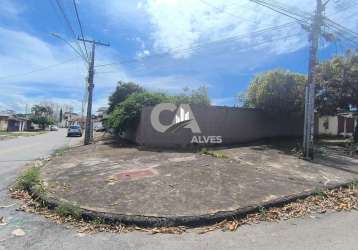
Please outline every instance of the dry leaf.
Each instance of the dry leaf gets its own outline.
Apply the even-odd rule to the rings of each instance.
[[[2,215],[0,218],[0,226],[6,225],[7,223],[6,224],[5,219]]]

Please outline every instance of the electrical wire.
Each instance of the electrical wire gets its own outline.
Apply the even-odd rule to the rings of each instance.
[[[77,58],[72,58],[70,59],[69,59],[60,63],[50,65],[40,68],[26,72],[22,73],[15,74],[4,76],[0,76],[0,80],[3,80],[16,77],[24,76],[38,72],[42,71],[59,66],[75,60]]]
[[[225,14],[232,16],[236,18],[238,18],[255,24],[257,23],[249,19],[247,19],[237,15],[230,12],[225,12]],[[218,7],[214,5],[203,0],[198,0],[202,3],[218,11],[220,11],[222,10]]]
[[[294,24],[296,24],[296,22],[288,22],[290,23],[285,23],[281,25],[277,26],[270,27],[262,29],[252,32],[241,34],[227,38],[223,39],[220,39],[213,41],[205,43],[197,43],[191,46],[190,48],[176,47],[172,49],[168,48],[163,48],[171,51],[169,52],[159,53],[150,55],[146,57],[138,59],[132,59],[126,60],[119,62],[109,63],[95,66],[98,67],[104,67],[114,65],[123,64],[142,61],[145,59],[149,59],[159,57],[167,56],[171,54],[171,53],[180,52],[192,52],[196,49],[199,49],[207,46],[214,45],[219,43],[237,41],[242,38],[253,36],[259,36],[264,34],[267,32],[278,30],[289,27]]]
[[[260,43],[255,44],[252,46],[246,47],[240,50],[237,50],[233,53],[242,53],[250,51],[250,50],[259,48],[264,45],[270,44],[273,42],[288,38],[295,37],[298,35],[303,34],[301,33],[294,33],[296,34],[292,34],[281,37],[277,37],[273,39],[269,40],[263,41]],[[119,64],[124,65],[136,63],[143,63],[142,61],[134,60],[127,60],[129,61],[124,61],[121,63]],[[110,71],[100,72],[100,71],[95,73],[100,74],[115,74],[119,72],[115,71]],[[145,67],[151,66],[155,66],[155,64],[150,64]],[[212,52],[208,54],[213,54],[213,51],[210,51]]]
[[[340,14],[340,13],[345,11],[357,5],[357,1],[353,1],[351,2],[346,6],[341,9],[340,9],[334,13],[331,14],[330,17],[335,16],[338,14]]]
[[[248,0],[250,1],[270,9],[276,12],[286,16],[294,19],[301,23],[306,23],[306,25],[313,16],[311,14],[301,11],[296,10],[296,14],[293,10],[292,12],[292,7],[283,4],[272,0],[269,2],[262,0]]]
[[[72,34],[74,36],[75,42],[78,48],[79,52],[82,56],[84,60],[88,63],[88,59],[87,59],[85,54],[82,48],[78,42],[77,40],[77,36],[73,28],[71,23],[66,14],[64,8],[60,2],[60,0],[55,0],[56,3],[59,10],[62,15],[69,30]]]
[[[73,0],[73,3],[76,15],[77,21],[79,25],[82,39],[85,50],[86,56],[86,57],[89,61],[89,57],[86,44],[84,40],[84,36],[83,27],[80,19],[78,10],[77,5],[75,0]]]

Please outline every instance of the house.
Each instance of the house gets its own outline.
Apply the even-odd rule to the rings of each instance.
[[[323,116],[319,117],[318,122],[318,127],[319,135],[338,136],[349,137],[353,136],[355,127],[357,126],[358,120],[358,112],[354,112],[353,111],[349,112],[337,113],[337,115],[331,116]]]
[[[69,127],[71,125],[81,125],[79,124],[80,116],[76,113],[70,112],[66,112],[63,114],[63,118],[60,124],[60,127]]]
[[[0,114],[0,131],[16,132],[20,131],[24,131],[29,130],[31,126],[31,122],[28,118],[22,117],[16,115],[10,114]]]
[[[96,112],[96,115],[92,118],[93,122],[93,126],[94,128],[99,127],[103,127],[104,125],[104,120],[108,119],[108,115],[109,116],[107,112],[108,108],[104,107],[100,107]]]

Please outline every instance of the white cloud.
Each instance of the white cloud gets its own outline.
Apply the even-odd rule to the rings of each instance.
[[[60,43],[56,44],[51,44],[42,40],[37,37],[25,32],[7,29],[0,27],[0,37],[6,37],[7,39],[0,40],[0,83],[2,90],[0,93],[0,101],[1,109],[11,109],[23,111],[26,104],[30,106],[41,101],[50,101],[71,104],[75,107],[75,110],[80,111],[82,99],[85,91],[85,78],[87,74],[87,70],[83,62],[73,52],[68,46]],[[132,75],[124,69],[120,65],[116,64],[109,68],[105,67],[100,67],[96,68],[95,81],[95,88],[94,103],[95,107],[103,106],[107,101],[108,97],[114,89],[118,80],[131,81],[137,82],[151,90],[161,90],[176,91],[182,88],[187,84],[198,84],[194,81],[184,77],[171,75],[160,77],[139,77]],[[104,64],[115,61],[116,52],[112,49],[101,49],[100,53],[97,52],[96,65]],[[150,53],[143,51],[144,55]]]
[[[151,22],[155,30],[152,34],[154,42],[154,47],[158,50],[171,53],[175,57],[188,57],[194,52],[190,48],[197,44],[233,37],[237,35],[250,33],[250,32],[276,26],[283,23],[291,22],[294,20],[264,7],[258,5],[247,0],[236,1],[220,0],[147,0],[145,9],[150,17]],[[284,29],[266,32],[264,36],[252,35],[231,41],[242,48],[248,49],[262,40],[268,40],[273,37],[274,42],[258,47],[265,50],[266,54],[276,54],[289,53],[297,50],[307,45],[307,36],[299,25],[294,25]],[[289,6],[298,6],[293,9],[299,9],[311,13],[315,7],[315,2],[310,0],[291,0]],[[326,11],[331,12],[335,12],[335,4],[331,3]],[[352,25],[350,20],[341,20],[343,24]],[[282,39],[282,37],[298,34],[298,36],[292,38]]]
[[[0,27],[0,37],[7,37],[0,40],[0,84],[2,87],[0,94],[0,99],[1,105],[11,109],[19,110],[23,111],[25,105],[47,100],[56,101],[63,103],[72,103],[78,110],[84,94],[85,88],[86,67],[83,61],[75,55],[71,49],[66,45],[59,43],[56,45],[46,42],[26,32],[11,30]],[[119,78],[109,75],[101,75],[95,75],[96,84],[100,85],[102,88],[114,86]],[[113,60],[111,56],[113,52],[104,52],[98,55],[97,64],[106,63]],[[126,79],[126,74],[118,65],[115,69],[117,73],[116,77]]]
[[[1,17],[12,18],[12,19],[17,17],[18,15],[24,11],[24,5],[16,4],[16,1],[14,0],[1,0],[0,9],[0,14],[1,12],[0,20],[1,18]]]

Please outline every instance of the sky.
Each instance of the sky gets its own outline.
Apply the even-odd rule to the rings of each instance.
[[[107,105],[109,96],[114,90],[118,81],[134,81],[150,91],[161,91],[171,94],[179,93],[186,87],[193,89],[206,85],[213,105],[237,106],[237,94],[246,90],[250,82],[256,74],[269,70],[279,68],[306,74],[308,66],[308,34],[295,20],[246,0],[101,0],[76,0],[84,34],[87,38],[110,43],[110,47],[96,46],[95,72],[94,109]],[[81,35],[72,0],[58,0],[64,10],[70,24],[66,22],[54,0],[0,0],[0,110],[12,109],[18,112],[25,112],[26,107],[45,101],[49,101],[72,105],[79,113],[84,98],[87,67],[85,63],[66,43],[50,34],[54,33],[59,34],[73,46],[78,46],[70,27],[74,30],[76,36]],[[327,17],[353,30],[358,32],[358,6],[356,1],[348,0],[332,0],[328,5],[325,13]],[[352,44],[343,39],[331,43],[320,39],[319,61],[324,61],[351,48]],[[290,4],[295,10],[312,13],[315,7],[313,0],[291,0]]]

